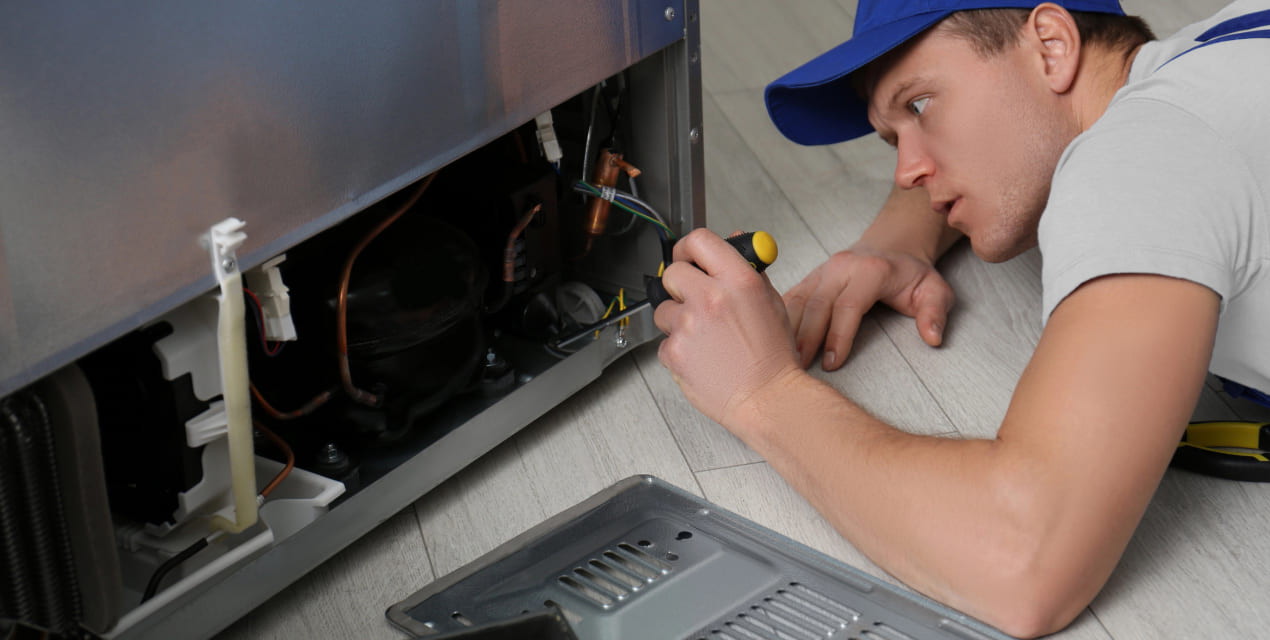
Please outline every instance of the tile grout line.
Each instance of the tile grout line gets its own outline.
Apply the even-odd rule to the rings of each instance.
[[[931,400],[956,434],[962,438],[967,438],[961,427],[953,420],[939,399],[930,388],[927,382],[917,369],[904,351],[896,342],[887,329],[884,323],[879,320],[874,313],[870,312],[869,315],[891,344],[905,365],[917,380],[922,390]]]
[[[755,159],[762,176],[773,186],[783,200],[795,214],[799,223],[803,226],[816,245],[824,251],[826,259],[833,254],[824,247],[819,235],[810,226],[792,199],[782,183],[773,176],[761,159],[759,151],[754,148],[738,127],[737,123],[733,121],[719,103],[714,92],[703,97],[713,103],[715,109],[731,129],[735,132],[745,147]],[[748,93],[752,90],[737,90],[724,92],[718,95]]]
[[[410,504],[413,511],[415,525],[421,540],[425,557],[432,573],[432,580],[429,582],[434,582],[442,576],[438,575],[437,569],[435,563],[432,558],[427,536],[422,525],[418,504],[419,500],[415,500]]]
[[[697,471],[686,456],[683,445],[670,425],[670,421],[652,388],[644,372],[639,360],[633,352],[627,356],[631,357],[642,382],[659,414],[666,429],[680,454],[685,466],[689,471],[701,495],[705,495],[704,489],[697,476]]]
[[[1086,606],[1086,610],[1090,613],[1091,616],[1108,637],[1114,640],[1115,636],[1105,625],[1094,609],[1092,603]]]

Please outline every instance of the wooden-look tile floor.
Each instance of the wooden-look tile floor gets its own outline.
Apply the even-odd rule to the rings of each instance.
[[[687,404],[656,358],[655,348],[645,347],[613,365],[601,379],[229,628],[221,638],[399,638],[383,617],[386,607],[563,509],[631,474],[650,473],[874,575],[886,576],[842,538],[753,452]],[[887,193],[894,160],[891,150],[875,138],[830,147],[802,148],[785,141],[766,119],[761,90],[773,78],[844,39],[851,29],[855,0],[707,0],[701,4],[708,222],[717,231],[766,228],[781,242],[781,259],[769,272],[776,287],[785,290],[823,260],[858,237]],[[1270,487],[1221,481],[1170,470],[1111,581],[1081,617],[1057,638],[1075,639],[1249,638],[1270,636]],[[960,246],[946,258],[941,268],[959,295],[943,348],[931,349],[919,339],[909,318],[878,310],[865,319],[848,367],[821,377],[875,414],[912,433],[990,438],[1003,417],[1015,384],[1039,337],[1040,259],[1034,251],[1003,265],[986,265]],[[1126,10],[1145,16],[1162,36],[1225,5],[1222,0],[1125,0]],[[1209,390],[1195,412],[1202,418],[1251,417],[1249,407]]]

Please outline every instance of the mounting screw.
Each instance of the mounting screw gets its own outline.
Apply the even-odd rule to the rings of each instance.
[[[664,14],[665,18],[667,22],[673,21],[676,17],[676,10],[672,7],[666,7]]]
[[[700,127],[694,127],[689,131],[690,142],[695,145],[700,143],[702,135]]]
[[[236,265],[234,259],[228,257],[223,259],[221,264],[222,268],[225,272],[231,272],[235,269]]]
[[[614,343],[617,348],[622,349],[626,348],[629,343],[626,337],[624,329],[618,331]]]
[[[333,443],[326,443],[318,452],[316,456],[317,462],[327,464],[340,464],[347,460],[347,455]]]

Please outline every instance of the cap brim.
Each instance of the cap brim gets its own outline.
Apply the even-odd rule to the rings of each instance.
[[[849,78],[850,74],[934,25],[953,12],[949,11],[934,11],[898,20],[860,34],[795,69],[768,85],[765,92],[765,100],[770,117],[782,134],[794,142],[805,145],[830,144],[852,139],[873,132],[867,117],[867,103],[854,91]]]

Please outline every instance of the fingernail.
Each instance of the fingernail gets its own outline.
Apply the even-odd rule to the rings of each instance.
[[[836,365],[837,361],[837,357],[835,351],[826,351],[824,355],[824,367],[827,369],[832,368]]]

